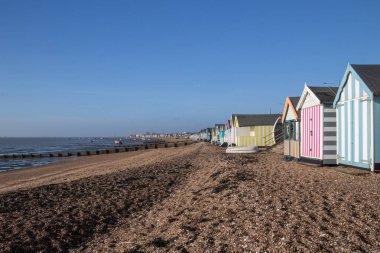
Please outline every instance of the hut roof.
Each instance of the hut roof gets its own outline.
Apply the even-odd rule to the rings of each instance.
[[[284,110],[282,116],[282,123],[285,121],[286,115],[289,110],[291,110],[296,118],[297,122],[299,120],[300,116],[300,110],[297,110],[296,108],[301,97],[287,97],[286,100],[284,107]]]
[[[248,115],[236,115],[239,125],[239,127],[250,126],[255,126],[274,125],[276,121],[280,116],[281,118],[281,114],[250,114]]]
[[[232,122],[232,125],[234,125],[235,121],[235,117],[239,114],[232,114],[231,118]]]
[[[380,96],[380,65],[376,64],[370,65],[365,65],[351,64],[352,67],[355,71],[365,83],[368,87],[374,94],[376,96]]]
[[[296,107],[300,99],[300,97],[289,97],[290,100],[293,106]]]
[[[333,103],[337,93],[339,87],[329,87],[323,86],[325,87],[315,86],[308,86],[309,88],[315,95],[320,101],[322,103]]]
[[[232,127],[233,126],[235,125],[235,120],[236,116],[240,116],[249,115],[251,114],[232,114],[231,117],[231,121],[233,122],[230,122]]]

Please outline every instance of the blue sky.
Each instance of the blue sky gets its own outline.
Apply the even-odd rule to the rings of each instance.
[[[259,113],[282,112],[285,96],[300,95],[305,82],[316,85],[326,82],[337,83],[341,78],[348,63],[380,63],[380,1],[247,1],[88,1],[15,1],[0,1],[0,136],[122,136],[135,132],[156,131],[160,132],[194,130],[225,122],[231,113]]]

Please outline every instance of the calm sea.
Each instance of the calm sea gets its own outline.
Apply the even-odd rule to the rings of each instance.
[[[114,138],[89,138],[84,138],[0,138],[0,154],[13,154],[41,152],[54,152],[65,151],[69,152],[93,150],[109,148],[114,146]],[[0,172],[2,171],[39,166],[61,161],[66,158],[26,158],[24,159],[0,159]],[[123,139],[123,145],[130,145],[141,144],[141,142]]]

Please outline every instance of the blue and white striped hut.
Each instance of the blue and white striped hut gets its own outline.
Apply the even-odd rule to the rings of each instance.
[[[342,80],[336,97],[334,101],[334,106],[337,110],[337,143],[338,163],[345,165],[352,166],[373,171],[380,170],[380,65],[361,65],[349,64]]]

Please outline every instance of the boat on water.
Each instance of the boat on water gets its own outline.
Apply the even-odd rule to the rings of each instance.
[[[114,144],[117,145],[122,145],[123,144],[121,138],[117,138],[119,139],[115,139]]]
[[[259,151],[259,150],[258,146],[247,146],[243,147],[231,146],[233,147],[229,147],[226,149],[226,153],[255,153]]]

